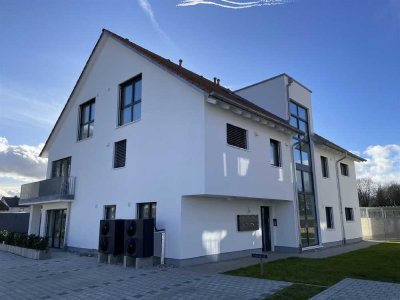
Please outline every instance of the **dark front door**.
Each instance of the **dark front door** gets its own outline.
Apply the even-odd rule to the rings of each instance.
[[[49,247],[56,248],[63,248],[64,246],[65,227],[66,219],[66,209],[62,209],[58,210],[47,210],[47,222],[46,235],[49,239]]]
[[[271,245],[271,239],[270,220],[270,212],[269,207],[265,206],[261,206],[261,221],[262,237],[262,241],[263,251],[270,251],[272,250]]]

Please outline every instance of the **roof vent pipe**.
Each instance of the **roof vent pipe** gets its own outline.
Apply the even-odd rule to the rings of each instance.
[[[217,78],[216,77],[212,78],[214,79],[214,84],[218,83],[217,82]]]
[[[183,61],[182,59],[179,59],[179,65],[181,68]]]
[[[220,83],[220,79],[217,79],[217,84],[219,87]]]

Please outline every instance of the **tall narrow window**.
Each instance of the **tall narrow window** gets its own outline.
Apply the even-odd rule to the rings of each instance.
[[[247,130],[241,128],[230,124],[227,124],[227,143],[232,146],[244,149],[248,149],[247,134]]]
[[[331,207],[326,207],[326,216],[327,228],[329,229],[333,229],[334,227],[333,210],[333,208]]]
[[[329,176],[329,170],[328,161],[327,157],[321,156],[321,161],[322,175],[324,178],[328,178]]]
[[[93,134],[94,125],[95,109],[95,99],[93,99],[85,103],[80,106],[80,121],[79,132],[78,137],[79,135],[79,140],[82,140],[91,137]]]
[[[346,207],[345,210],[346,221],[354,221],[354,215],[353,208]]]
[[[106,220],[115,219],[116,217],[116,205],[107,205],[105,206],[104,207],[104,219]]]
[[[281,166],[281,155],[280,142],[272,139],[270,141],[270,161],[271,165],[279,167]]]
[[[119,124],[120,126],[133,121],[140,120],[141,116],[142,91],[142,79],[141,75],[140,75],[120,85],[120,93],[119,116]]]
[[[344,176],[349,176],[349,169],[347,164],[341,163],[340,164],[341,174]]]
[[[126,140],[122,140],[117,142],[114,144],[114,168],[120,168],[125,166],[126,162]]]

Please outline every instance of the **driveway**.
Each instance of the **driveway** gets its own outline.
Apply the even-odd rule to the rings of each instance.
[[[96,258],[82,257],[73,254],[62,252],[55,252],[52,259],[41,261],[35,261],[0,251],[0,299],[89,299],[218,299],[262,299],[291,284],[284,282],[246,278],[217,274],[209,274],[186,269],[159,266],[151,268],[137,270],[132,268],[125,268],[119,265],[109,265],[98,263]]]

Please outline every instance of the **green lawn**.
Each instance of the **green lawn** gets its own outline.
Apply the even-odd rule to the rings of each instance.
[[[227,272],[227,274],[241,276],[245,276],[300,283],[310,284],[322,286],[330,286],[340,281],[345,278],[353,278],[400,283],[400,244],[396,243],[384,243],[359,250],[328,258],[320,259],[296,258],[291,258],[274,261],[266,263],[264,267],[265,273],[264,277],[260,275],[259,265],[256,265]],[[283,290],[283,292],[299,292],[302,288],[306,290],[312,290],[311,286],[305,286],[300,284]],[[289,296],[286,298],[278,293],[267,299],[306,299],[309,297],[301,298],[300,296],[295,298]],[[319,293],[316,290],[315,294]]]

